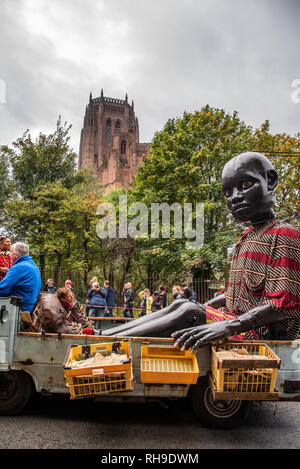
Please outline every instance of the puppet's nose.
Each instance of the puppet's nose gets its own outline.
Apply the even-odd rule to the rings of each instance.
[[[234,188],[232,192],[231,199],[231,203],[234,204],[235,204],[243,200],[243,194],[238,188]]]

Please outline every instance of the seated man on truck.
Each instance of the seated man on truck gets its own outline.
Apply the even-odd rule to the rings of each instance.
[[[6,276],[0,282],[0,297],[16,296],[22,299],[21,311],[26,311],[32,313],[35,306],[36,300],[39,294],[41,286],[41,278],[39,269],[29,254],[29,247],[25,244],[21,242],[16,242],[11,247],[11,261],[13,265],[7,272]]]
[[[277,173],[269,160],[263,154],[248,152],[234,157],[224,166],[222,174],[222,186],[228,209],[235,219],[243,223],[250,222],[250,226],[238,241],[233,255],[228,286],[226,293],[210,300],[203,305],[192,300],[180,299],[159,311],[135,320],[128,324],[104,331],[105,335],[160,337],[173,336],[176,346],[196,352],[202,345],[245,333],[244,339],[268,340],[294,340],[300,336],[300,235],[299,228],[284,222],[277,221],[273,209],[275,202],[275,189],[278,179]],[[213,308],[222,309],[221,314]]]
[[[41,328],[47,333],[78,334],[93,335],[98,332],[93,326],[93,324],[83,313],[79,304],[69,287],[64,287],[57,290],[56,294],[41,293],[38,299],[37,306],[37,310]]]

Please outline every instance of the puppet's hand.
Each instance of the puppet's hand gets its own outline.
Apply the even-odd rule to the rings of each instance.
[[[233,335],[233,327],[234,322],[230,320],[216,322],[209,324],[203,325],[192,328],[180,330],[173,333],[172,336],[175,340],[174,346],[176,346],[184,350],[187,350],[191,348],[191,352],[194,353],[202,346],[208,343],[218,341]]]

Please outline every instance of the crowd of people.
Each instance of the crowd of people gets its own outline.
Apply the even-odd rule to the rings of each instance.
[[[164,285],[159,285],[153,293],[147,288],[138,293],[137,305],[135,305],[135,293],[130,282],[125,283],[122,292],[122,306],[116,307],[115,294],[107,279],[102,285],[96,276],[91,278],[86,295],[86,313],[78,302],[70,279],[66,280],[64,286],[57,289],[53,278],[49,278],[42,288],[41,277],[39,269],[29,254],[29,248],[26,244],[19,242],[12,244],[10,238],[4,235],[0,239],[0,296],[16,296],[22,299],[22,312],[29,314],[29,323],[33,317],[33,313],[38,311],[37,304],[41,296],[40,293],[50,293],[58,299],[62,310],[65,314],[64,331],[78,331],[78,323],[80,326],[80,330],[86,333],[93,333],[92,323],[88,318],[97,317],[113,317],[122,315],[126,318],[134,318],[134,310],[138,310],[139,317],[155,312],[168,306],[167,292]],[[196,298],[195,293],[183,283],[173,287],[171,299],[174,301],[180,298]],[[57,328],[50,319],[47,324],[48,332],[55,332]]]
[[[155,312],[168,306],[167,293],[166,289],[164,285],[160,285],[157,290],[156,289],[151,297],[150,289],[146,288],[138,294],[141,300],[140,306],[141,310],[139,317],[152,312]],[[172,293],[172,301],[182,298],[191,299],[189,298],[196,299],[196,293],[186,286],[185,282],[180,285],[173,286]]]

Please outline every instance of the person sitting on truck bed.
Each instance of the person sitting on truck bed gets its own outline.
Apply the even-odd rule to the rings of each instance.
[[[83,313],[79,303],[72,292],[69,287],[64,287],[57,290],[56,294],[41,293],[38,299],[37,308],[41,328],[47,333],[80,334],[93,335],[99,332],[93,327],[93,323],[87,319],[87,318]]]
[[[175,346],[185,349],[192,348],[193,352],[203,345],[244,333],[244,339],[271,340],[293,340],[298,338],[300,333],[300,236],[299,227],[277,221],[272,208],[275,202],[274,190],[277,184],[278,176],[271,163],[264,155],[248,151],[233,158],[224,165],[222,176],[222,186],[228,210],[238,222],[251,222],[250,226],[238,241],[233,255],[228,286],[226,293],[210,300],[204,305],[185,299],[177,300],[167,307],[155,313],[132,321],[128,324],[104,331],[105,335],[160,337],[172,336],[175,340]],[[225,312],[215,311],[211,308],[224,308]],[[215,322],[210,321],[215,317]]]
[[[6,276],[0,282],[0,297],[4,297],[13,296],[22,298],[22,304],[21,311],[27,311],[32,313],[38,296],[40,292],[41,284],[41,278],[39,269],[29,254],[29,247],[25,244],[21,242],[16,242],[11,247],[11,260],[13,265],[7,272]]]

